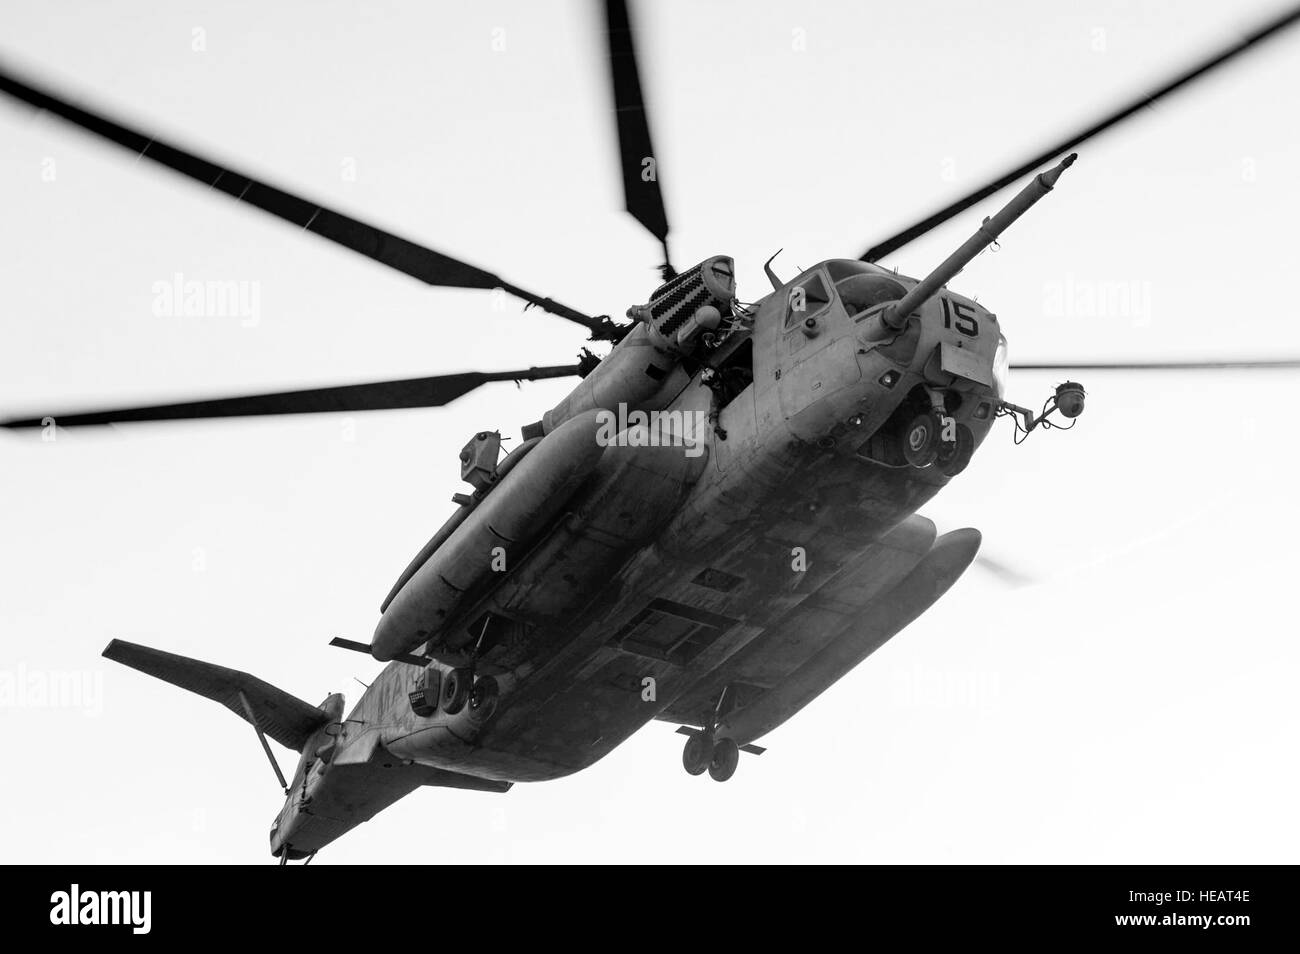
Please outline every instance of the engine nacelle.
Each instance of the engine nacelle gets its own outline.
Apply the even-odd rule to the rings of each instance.
[[[714,256],[663,284],[652,295],[649,302],[627,312],[639,322],[566,398],[543,415],[540,431],[525,427],[525,438],[550,433],[566,421],[586,411],[601,408],[617,411],[620,406],[633,409],[647,406],[684,355],[696,350],[703,340],[719,328],[725,315],[730,315],[735,297],[734,260],[726,256]]]

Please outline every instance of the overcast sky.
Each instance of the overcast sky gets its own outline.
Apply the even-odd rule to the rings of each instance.
[[[1083,376],[1089,407],[1072,433],[1037,433],[1018,449],[1001,421],[966,472],[925,509],[942,527],[979,526],[987,552],[1038,581],[1014,590],[975,568],[936,607],[785,726],[723,786],[684,774],[673,727],[655,722],[587,772],[498,795],[423,789],[324,851],[318,862],[741,860],[1184,862],[1294,862],[1297,850],[1297,670],[1294,372]],[[515,435],[571,385],[492,385],[444,410],[152,426],[0,439],[0,672],[52,682],[63,673],[84,675],[87,697],[58,707],[19,697],[0,707],[8,770],[0,794],[0,856],[9,861],[263,862],[280,794],[249,727],[215,704],[99,658],[114,636],[250,671],[314,703],[336,690],[354,700],[380,665],[326,645],[333,635],[368,640],[389,585],[451,510],[461,444],[484,427]],[[622,213],[598,16],[591,3],[182,3],[7,3],[0,10],[2,60],[186,145],[593,313],[620,314],[655,287],[656,243]],[[763,261],[779,248],[778,273],[861,250],[1061,132],[1269,15],[1274,3],[641,2],[633,11],[678,265],[721,252],[736,257],[741,298],[764,295]],[[579,327],[479,292],[432,290],[30,111],[0,102],[0,410],[14,412],[567,362],[584,342]],[[1300,32],[1088,146],[1057,188],[953,283],[999,314],[1014,360],[1300,355],[1294,291],[1300,160]],[[245,282],[257,313],[199,317],[156,313],[156,285],[185,280]],[[969,212],[886,262],[921,276],[1011,194]],[[1010,398],[1037,407],[1058,376],[1014,375]]]

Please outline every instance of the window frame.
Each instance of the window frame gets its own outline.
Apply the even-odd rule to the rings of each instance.
[[[785,296],[783,329],[787,332],[794,330],[806,319],[817,317],[830,308],[838,296],[835,286],[830,280],[824,267],[818,267],[803,275],[788,287]],[[829,297],[815,310],[806,309],[798,314],[794,311],[791,300],[794,287],[804,287],[814,280],[820,281],[823,289]],[[799,321],[792,320],[795,313],[799,315]]]

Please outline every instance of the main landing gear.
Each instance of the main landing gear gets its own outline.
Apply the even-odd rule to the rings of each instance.
[[[469,655],[468,664],[443,672],[433,665],[426,668],[409,696],[412,709],[416,715],[428,718],[440,713],[453,717],[467,709],[472,724],[481,725],[495,712],[500,696],[499,682],[491,675],[478,675],[479,659],[487,629],[486,621],[483,630]]]
[[[680,726],[677,732],[687,735],[682,757],[683,767],[689,775],[698,776],[707,771],[712,779],[719,782],[727,781],[733,776],[738,766],[741,749],[752,754],[760,754],[764,751],[762,747],[750,744],[740,747],[733,738],[716,736],[717,728],[722,719],[731,708],[731,694],[728,687],[721,694],[714,711],[707,724],[699,729]]]
[[[464,667],[451,670],[442,677],[442,687],[440,703],[441,710],[448,715],[455,715],[468,707],[469,712],[480,720],[486,720],[495,710],[499,697],[499,686],[496,679],[489,675],[476,676],[472,667]]]
[[[691,732],[686,742],[683,754],[683,765],[688,774],[695,776],[703,774],[707,770],[711,778],[720,782],[730,779],[738,766],[740,749],[734,740],[730,738],[715,739],[699,730],[687,730]]]

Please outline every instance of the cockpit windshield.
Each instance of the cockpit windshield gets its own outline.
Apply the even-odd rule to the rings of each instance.
[[[880,304],[901,299],[906,294],[906,290],[902,284],[890,278],[881,275],[865,274],[857,274],[841,280],[835,285],[845,309],[850,317],[855,317]]]

